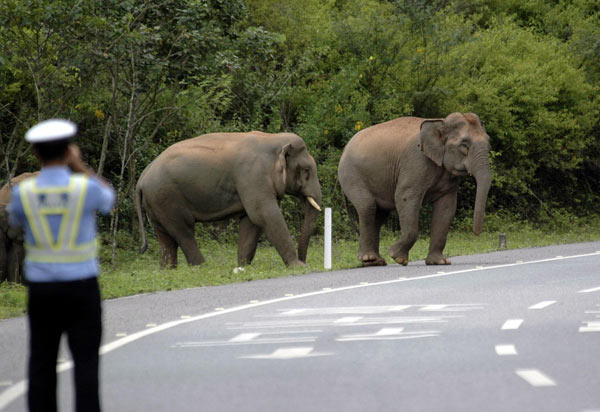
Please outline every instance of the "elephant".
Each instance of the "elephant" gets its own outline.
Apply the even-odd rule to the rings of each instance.
[[[36,176],[39,172],[24,173],[12,179],[0,189],[0,281],[7,280],[13,282],[21,282],[23,279],[23,262],[24,258],[23,233],[22,229],[9,227],[6,207],[10,201],[12,187],[23,180]]]
[[[273,134],[254,131],[243,133],[212,133],[181,141],[167,148],[144,169],[137,183],[135,201],[142,239],[141,254],[148,248],[142,213],[143,208],[156,231],[160,248],[160,266],[177,267],[177,247],[181,248],[189,265],[199,265],[205,261],[194,235],[194,223],[216,221],[239,216],[238,266],[252,263],[262,231],[289,267],[305,266],[308,244],[316,223],[322,200],[321,189],[317,174],[317,167],[302,138],[292,133]],[[304,219],[296,253],[291,235],[278,203],[286,193],[303,199]]]
[[[354,135],[345,147],[339,163],[338,177],[342,190],[357,211],[359,219],[359,245],[358,258],[364,266],[386,265],[386,261],[379,253],[380,230],[392,209],[397,209],[402,236],[389,249],[390,256],[398,263],[407,266],[409,259],[409,251],[417,240],[419,229],[419,210],[423,203],[433,203],[429,251],[425,261],[429,265],[446,265],[452,262],[443,254],[450,226],[456,212],[458,184],[461,176],[474,175],[477,185],[474,212],[474,234],[479,235],[482,229],[486,201],[491,184],[491,171],[488,156],[490,149],[489,137],[479,117],[473,113],[452,113],[445,118],[429,119],[414,117],[402,117],[366,128]]]

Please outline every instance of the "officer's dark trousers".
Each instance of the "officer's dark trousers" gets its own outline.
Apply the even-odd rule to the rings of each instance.
[[[76,412],[95,412],[100,410],[98,369],[99,361],[99,349],[101,337],[101,306],[99,289],[96,278],[79,281],[44,283],[29,283],[28,313],[30,328],[30,346],[28,403],[30,412],[47,411],[57,412],[57,375],[56,370],[59,345],[62,333],[66,333],[74,364]]]

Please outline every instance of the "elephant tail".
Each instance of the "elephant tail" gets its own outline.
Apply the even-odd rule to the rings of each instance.
[[[144,220],[143,216],[142,203],[143,193],[139,184],[136,188],[135,205],[136,212],[138,217],[139,227],[140,225],[140,231],[142,242],[142,244],[138,251],[139,254],[143,254],[147,250],[148,246],[146,235]]]

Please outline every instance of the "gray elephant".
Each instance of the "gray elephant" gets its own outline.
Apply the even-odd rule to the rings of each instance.
[[[23,259],[24,261],[23,231],[18,228],[10,228],[8,224],[8,216],[6,208],[11,198],[11,191],[13,186],[26,179],[36,176],[39,172],[24,173],[12,179],[0,189],[0,282],[7,280],[11,282],[21,282],[23,279]]]
[[[380,230],[390,211],[396,208],[400,220],[401,237],[388,251],[397,264],[408,265],[409,251],[417,240],[419,211],[425,201],[433,204],[429,252],[425,264],[451,264],[443,254],[449,228],[456,211],[459,177],[473,175],[478,183],[474,211],[474,234],[479,235],[482,229],[486,201],[491,182],[491,174],[488,156],[490,149],[489,138],[479,117],[472,113],[453,113],[442,119],[427,119],[412,117],[403,117],[367,128],[354,135],[346,146],[339,163],[338,176],[343,191],[358,212],[360,237],[358,257],[364,266],[385,265],[385,261],[379,253],[379,240]]]
[[[199,249],[194,234],[195,222],[209,222],[239,216],[238,265],[249,264],[253,260],[260,234],[264,231],[268,239],[275,247],[286,264],[290,266],[304,266],[310,237],[315,227],[322,199],[315,161],[308,152],[304,142],[299,136],[289,133],[271,134],[259,132],[244,133],[213,133],[182,141],[170,146],[148,165],[139,178],[136,189],[136,207],[142,234],[142,254],[147,247],[142,211],[143,206],[156,231],[161,251],[161,266],[177,267],[177,248],[181,247],[189,265],[197,265],[203,263],[205,259]],[[296,254],[293,241],[278,203],[286,193],[303,198],[304,220]]]

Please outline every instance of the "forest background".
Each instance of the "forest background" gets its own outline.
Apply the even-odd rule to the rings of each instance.
[[[600,218],[600,2],[590,0],[227,0],[0,0],[0,181],[38,167],[23,137],[27,129],[42,119],[66,117],[80,125],[77,140],[88,164],[112,182],[118,193],[118,206],[112,215],[100,221],[102,234],[114,247],[133,247],[137,229],[132,191],[141,172],[163,149],[178,141],[214,131],[291,131],[303,137],[318,165],[325,206],[333,207],[337,236],[356,237],[336,178],[338,161],[345,144],[360,129],[401,116],[443,117],[454,111],[478,113],[491,138],[492,187],[488,201],[488,231],[498,220],[525,221],[538,225],[574,227]],[[476,182],[466,179],[461,183],[455,227],[470,227]],[[285,199],[282,206],[293,231],[298,231],[302,216],[293,199]],[[232,224],[198,228],[209,236],[218,237],[236,232]]]

